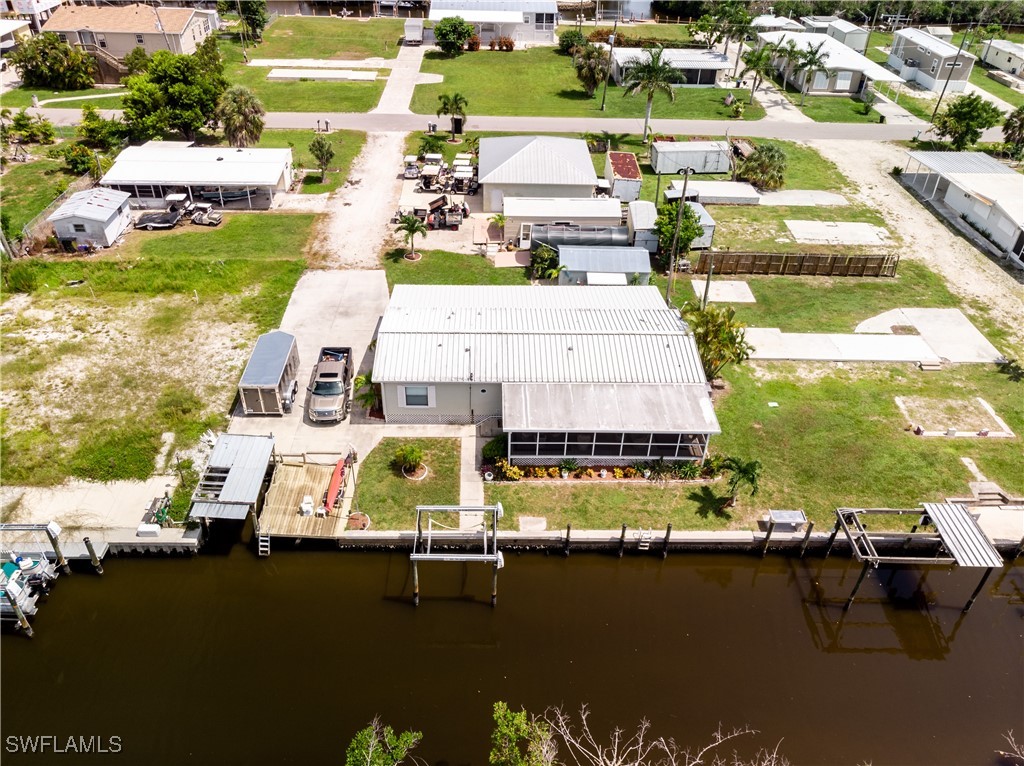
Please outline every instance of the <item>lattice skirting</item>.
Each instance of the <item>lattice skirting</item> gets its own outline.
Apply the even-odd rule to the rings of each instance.
[[[636,457],[594,457],[590,458],[574,458],[581,467],[601,467],[629,466],[640,461],[647,461],[651,459]],[[513,457],[510,462],[515,465],[526,466],[557,466],[564,458],[556,456],[532,456],[528,457]],[[689,461],[700,462],[701,457],[680,457],[678,458],[665,458],[666,462],[676,463]]]

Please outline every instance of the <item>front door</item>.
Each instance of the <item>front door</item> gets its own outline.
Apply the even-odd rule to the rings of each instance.
[[[530,249],[532,240],[532,223],[522,223],[520,228],[519,239],[519,249]]]
[[[94,33],[88,30],[80,30],[78,32],[80,43],[84,45],[96,45],[96,41]]]

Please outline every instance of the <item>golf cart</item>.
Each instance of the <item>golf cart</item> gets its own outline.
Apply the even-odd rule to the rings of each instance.
[[[179,212],[182,217],[189,217],[194,209],[194,203],[183,193],[168,194],[165,198],[166,208],[166,212]]]
[[[407,155],[404,160],[405,163],[403,177],[406,179],[416,179],[420,177],[421,172],[415,155]]]
[[[214,210],[212,203],[202,202],[194,204],[194,209],[191,216],[191,222],[194,224],[210,226],[219,226],[223,219],[222,214]]]

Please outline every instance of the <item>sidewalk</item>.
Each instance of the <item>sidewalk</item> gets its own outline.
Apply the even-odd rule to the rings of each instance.
[[[428,46],[402,46],[392,68],[378,105],[369,113],[386,115],[397,114],[413,114],[409,108],[415,86],[421,83],[438,82],[442,79],[440,75],[421,75],[419,69]]]

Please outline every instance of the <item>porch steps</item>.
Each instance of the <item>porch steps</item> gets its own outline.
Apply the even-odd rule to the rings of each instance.
[[[923,371],[941,371],[942,367],[941,363],[935,362],[925,362],[923,361],[918,363],[919,369]]]

